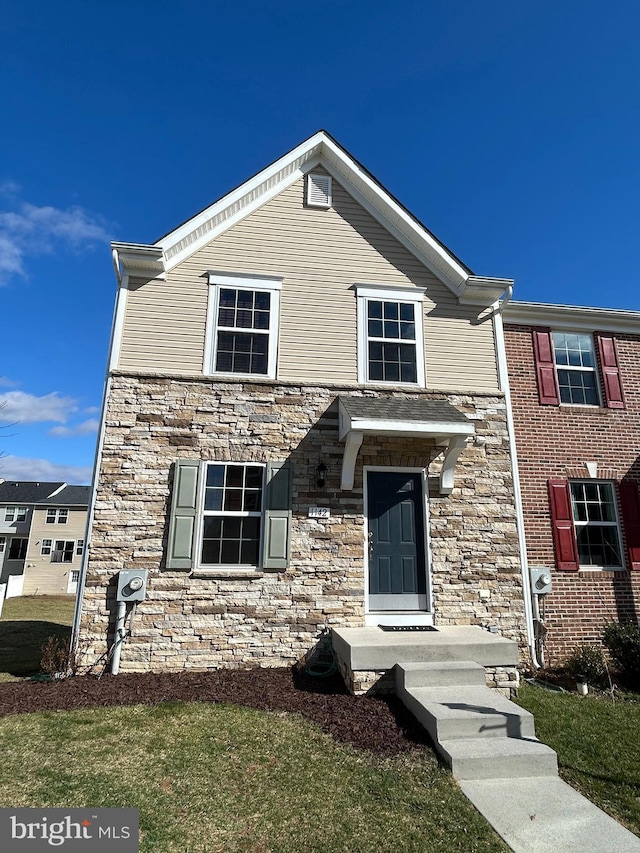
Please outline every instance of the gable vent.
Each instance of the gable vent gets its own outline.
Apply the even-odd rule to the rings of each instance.
[[[332,188],[332,180],[330,176],[324,174],[314,173],[310,173],[307,177],[307,205],[316,207],[329,208],[332,202],[332,198],[331,194]]]

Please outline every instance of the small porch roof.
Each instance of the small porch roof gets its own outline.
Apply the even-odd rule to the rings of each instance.
[[[339,438],[346,443],[343,458],[341,489],[352,490],[356,459],[365,434],[378,435],[398,435],[408,437],[427,437],[447,447],[440,477],[440,494],[449,494],[453,487],[453,473],[456,461],[469,436],[475,434],[474,424],[461,412],[446,400],[339,396]]]

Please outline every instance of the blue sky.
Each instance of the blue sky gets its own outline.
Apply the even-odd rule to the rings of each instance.
[[[640,5],[635,2],[473,0],[404,2],[326,0],[318,6],[291,2],[123,2],[33,1],[4,8],[0,74],[3,102],[0,124],[0,404],[0,477],[89,482],[116,287],[108,241],[152,242],[315,132],[324,127],[477,274],[516,278],[515,299],[640,310],[635,261],[639,225],[640,141]]]

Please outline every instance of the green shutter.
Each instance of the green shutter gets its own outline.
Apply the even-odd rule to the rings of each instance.
[[[198,490],[200,463],[195,460],[179,460],[175,462],[172,501],[166,565],[167,569],[191,570],[194,566],[194,559],[196,518],[198,502]]]
[[[267,470],[267,480],[265,510],[264,520],[265,524],[263,562],[263,568],[267,570],[283,570],[287,568],[289,561],[291,522],[292,515],[291,510],[292,483],[291,466],[289,462],[268,463]]]

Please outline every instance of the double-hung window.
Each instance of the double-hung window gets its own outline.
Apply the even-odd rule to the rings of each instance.
[[[580,569],[594,569],[617,570],[624,568],[621,531],[616,483],[604,480],[573,480],[551,479],[548,484],[557,569],[576,572]],[[620,483],[620,493],[630,568],[637,568],[636,540],[638,535],[639,495],[636,483]]]
[[[5,508],[5,522],[11,523],[16,522],[23,522],[26,520],[28,509],[24,507],[9,506]]]
[[[599,406],[600,402],[599,398],[593,336],[588,334],[553,331],[553,341],[560,400],[563,403]]]
[[[41,544],[41,556],[47,556],[51,555],[53,545],[53,541],[50,539],[42,539]]]
[[[617,569],[622,568],[622,552],[614,486],[612,482],[594,481],[570,481],[573,517],[576,535],[579,565],[584,568],[596,568]]]
[[[200,562],[202,566],[257,567],[259,563],[261,530],[264,465],[252,465],[207,463],[205,471],[204,496]]]
[[[66,524],[68,521],[68,508],[47,508],[46,524]]]
[[[372,285],[357,285],[359,339],[358,344],[358,382],[363,383],[378,383],[425,386],[423,328],[422,322],[424,291],[416,289],[394,289]]]
[[[276,378],[276,367],[281,279],[234,275],[221,275],[210,273],[209,278],[210,291],[207,324],[207,343],[204,369],[206,373],[257,376]]]

